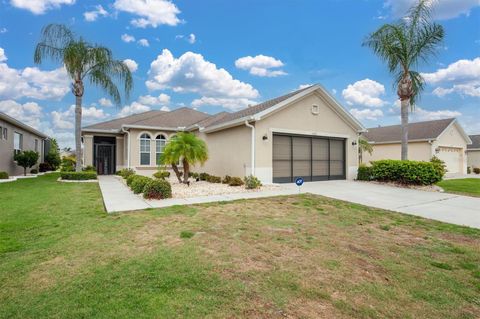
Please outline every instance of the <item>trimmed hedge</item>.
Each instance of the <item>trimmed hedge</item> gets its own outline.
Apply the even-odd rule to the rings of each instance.
[[[256,189],[262,186],[262,185],[259,179],[256,177],[252,175],[248,176],[247,175],[244,179],[245,185],[247,189]]]
[[[80,172],[61,172],[60,174],[62,179],[65,180],[92,180],[97,179],[97,173],[94,171],[82,171]]]
[[[437,163],[419,161],[386,160],[372,161],[371,172],[371,176],[373,180],[388,182],[398,182],[403,184],[424,185],[432,185],[442,180],[445,169],[441,168]]]
[[[244,185],[244,181],[239,177],[231,177],[229,182],[228,185],[231,186],[240,186]]]
[[[148,182],[152,181],[152,179],[148,177],[139,175],[135,175],[135,176],[132,181],[130,187],[134,193],[135,194],[137,194],[142,193],[145,186]]]
[[[130,176],[135,175],[135,171],[132,169],[128,168],[124,168],[116,172],[116,175],[123,177],[125,179],[126,179]]]
[[[170,172],[166,171],[158,171],[152,175],[154,176],[154,177],[158,179],[165,179],[169,177],[170,177]]]
[[[8,173],[4,171],[0,171],[0,179],[9,179],[9,177]]]
[[[144,198],[149,199],[160,199],[171,198],[172,196],[172,191],[171,186],[169,182],[163,179],[154,179],[156,180],[151,180],[145,184],[143,191],[143,194]]]
[[[363,164],[361,164],[358,169],[357,176],[357,180],[368,181],[372,180],[372,168]]]
[[[207,177],[207,181],[211,183],[221,183],[222,181],[221,177],[217,176],[210,175]]]
[[[480,174],[480,168],[476,167],[475,168],[474,166],[473,171],[475,174]]]
[[[222,183],[225,184],[229,184],[232,178],[231,176],[227,175],[222,179]]]
[[[205,173],[200,173],[199,175],[199,179],[202,181],[207,181],[209,176],[209,174],[204,172]]]

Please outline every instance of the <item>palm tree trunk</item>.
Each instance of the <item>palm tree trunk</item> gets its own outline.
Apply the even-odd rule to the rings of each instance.
[[[75,115],[75,137],[76,151],[76,171],[79,172],[82,170],[82,159],[81,138],[81,130],[82,108],[82,96],[76,96]]]
[[[182,183],[181,176],[181,174],[179,170],[177,165],[174,163],[171,164],[171,165],[174,172],[175,172],[176,176],[179,181],[179,183]]]
[[[408,160],[408,114],[409,110],[408,109],[410,105],[410,100],[408,99],[402,99],[401,102],[401,160]]]
[[[184,181],[182,181],[186,184],[188,183],[189,173],[189,164],[188,162],[184,157],[183,161],[184,177]]]

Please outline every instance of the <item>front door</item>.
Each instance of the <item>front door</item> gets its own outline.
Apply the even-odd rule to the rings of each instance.
[[[97,169],[97,173],[100,175],[107,175],[114,174],[115,170],[114,165],[114,145],[108,144],[96,144],[96,161],[95,165]]]

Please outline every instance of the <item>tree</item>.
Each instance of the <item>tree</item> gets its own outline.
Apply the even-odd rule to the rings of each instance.
[[[420,0],[417,4],[410,9],[405,17],[396,23],[392,24],[385,24],[368,36],[363,45],[372,49],[374,53],[387,63],[390,73],[394,75],[395,79],[394,85],[397,89],[397,94],[401,102],[401,116],[402,136],[401,159],[408,160],[408,115],[409,109],[414,110],[415,104],[419,97],[424,87],[424,80],[419,72],[415,71],[420,61],[427,62],[431,57],[435,55],[444,37],[444,31],[442,26],[431,21],[431,0]]]
[[[37,152],[28,150],[26,151],[22,151],[16,154],[15,153],[14,160],[18,163],[16,164],[24,168],[24,174],[26,177],[26,172],[27,168],[30,168],[36,164],[39,158],[39,154]]]
[[[50,147],[49,151],[45,156],[45,161],[50,167],[53,171],[57,170],[61,163],[61,161],[58,144],[54,138],[53,138],[51,139],[50,140]]]
[[[96,86],[100,88],[114,100],[115,104],[120,105],[121,101],[120,92],[115,82],[123,82],[125,95],[127,99],[133,87],[133,81],[131,72],[124,62],[113,58],[111,50],[105,47],[88,43],[82,37],[77,38],[75,34],[65,25],[57,24],[49,24],[41,30],[41,38],[36,47],[34,55],[34,63],[41,64],[44,59],[50,59],[54,62],[59,63],[65,66],[66,70],[72,81],[72,92],[75,97],[75,132],[76,158],[82,158],[81,151],[81,131],[82,103],[85,87],[84,81],[87,80],[92,86]],[[76,171],[81,171],[82,165],[80,159],[76,164]]]
[[[173,136],[165,147],[162,159],[163,163],[171,165],[180,183],[182,183],[181,174],[176,163],[182,161],[183,169],[183,183],[188,183],[188,179],[190,170],[190,166],[200,162],[203,165],[208,158],[208,152],[206,144],[203,140],[188,132],[180,132]]]
[[[358,142],[359,156],[359,162],[362,163],[363,161],[363,153],[367,152],[371,155],[373,151],[373,147],[367,140],[363,138],[359,138]]]

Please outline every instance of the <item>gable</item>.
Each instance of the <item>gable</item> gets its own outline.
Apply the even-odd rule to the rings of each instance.
[[[468,141],[467,141],[462,133],[458,123],[456,122],[455,122],[444,130],[440,136],[438,138],[438,145],[441,146],[446,146],[459,147],[466,148]]]

